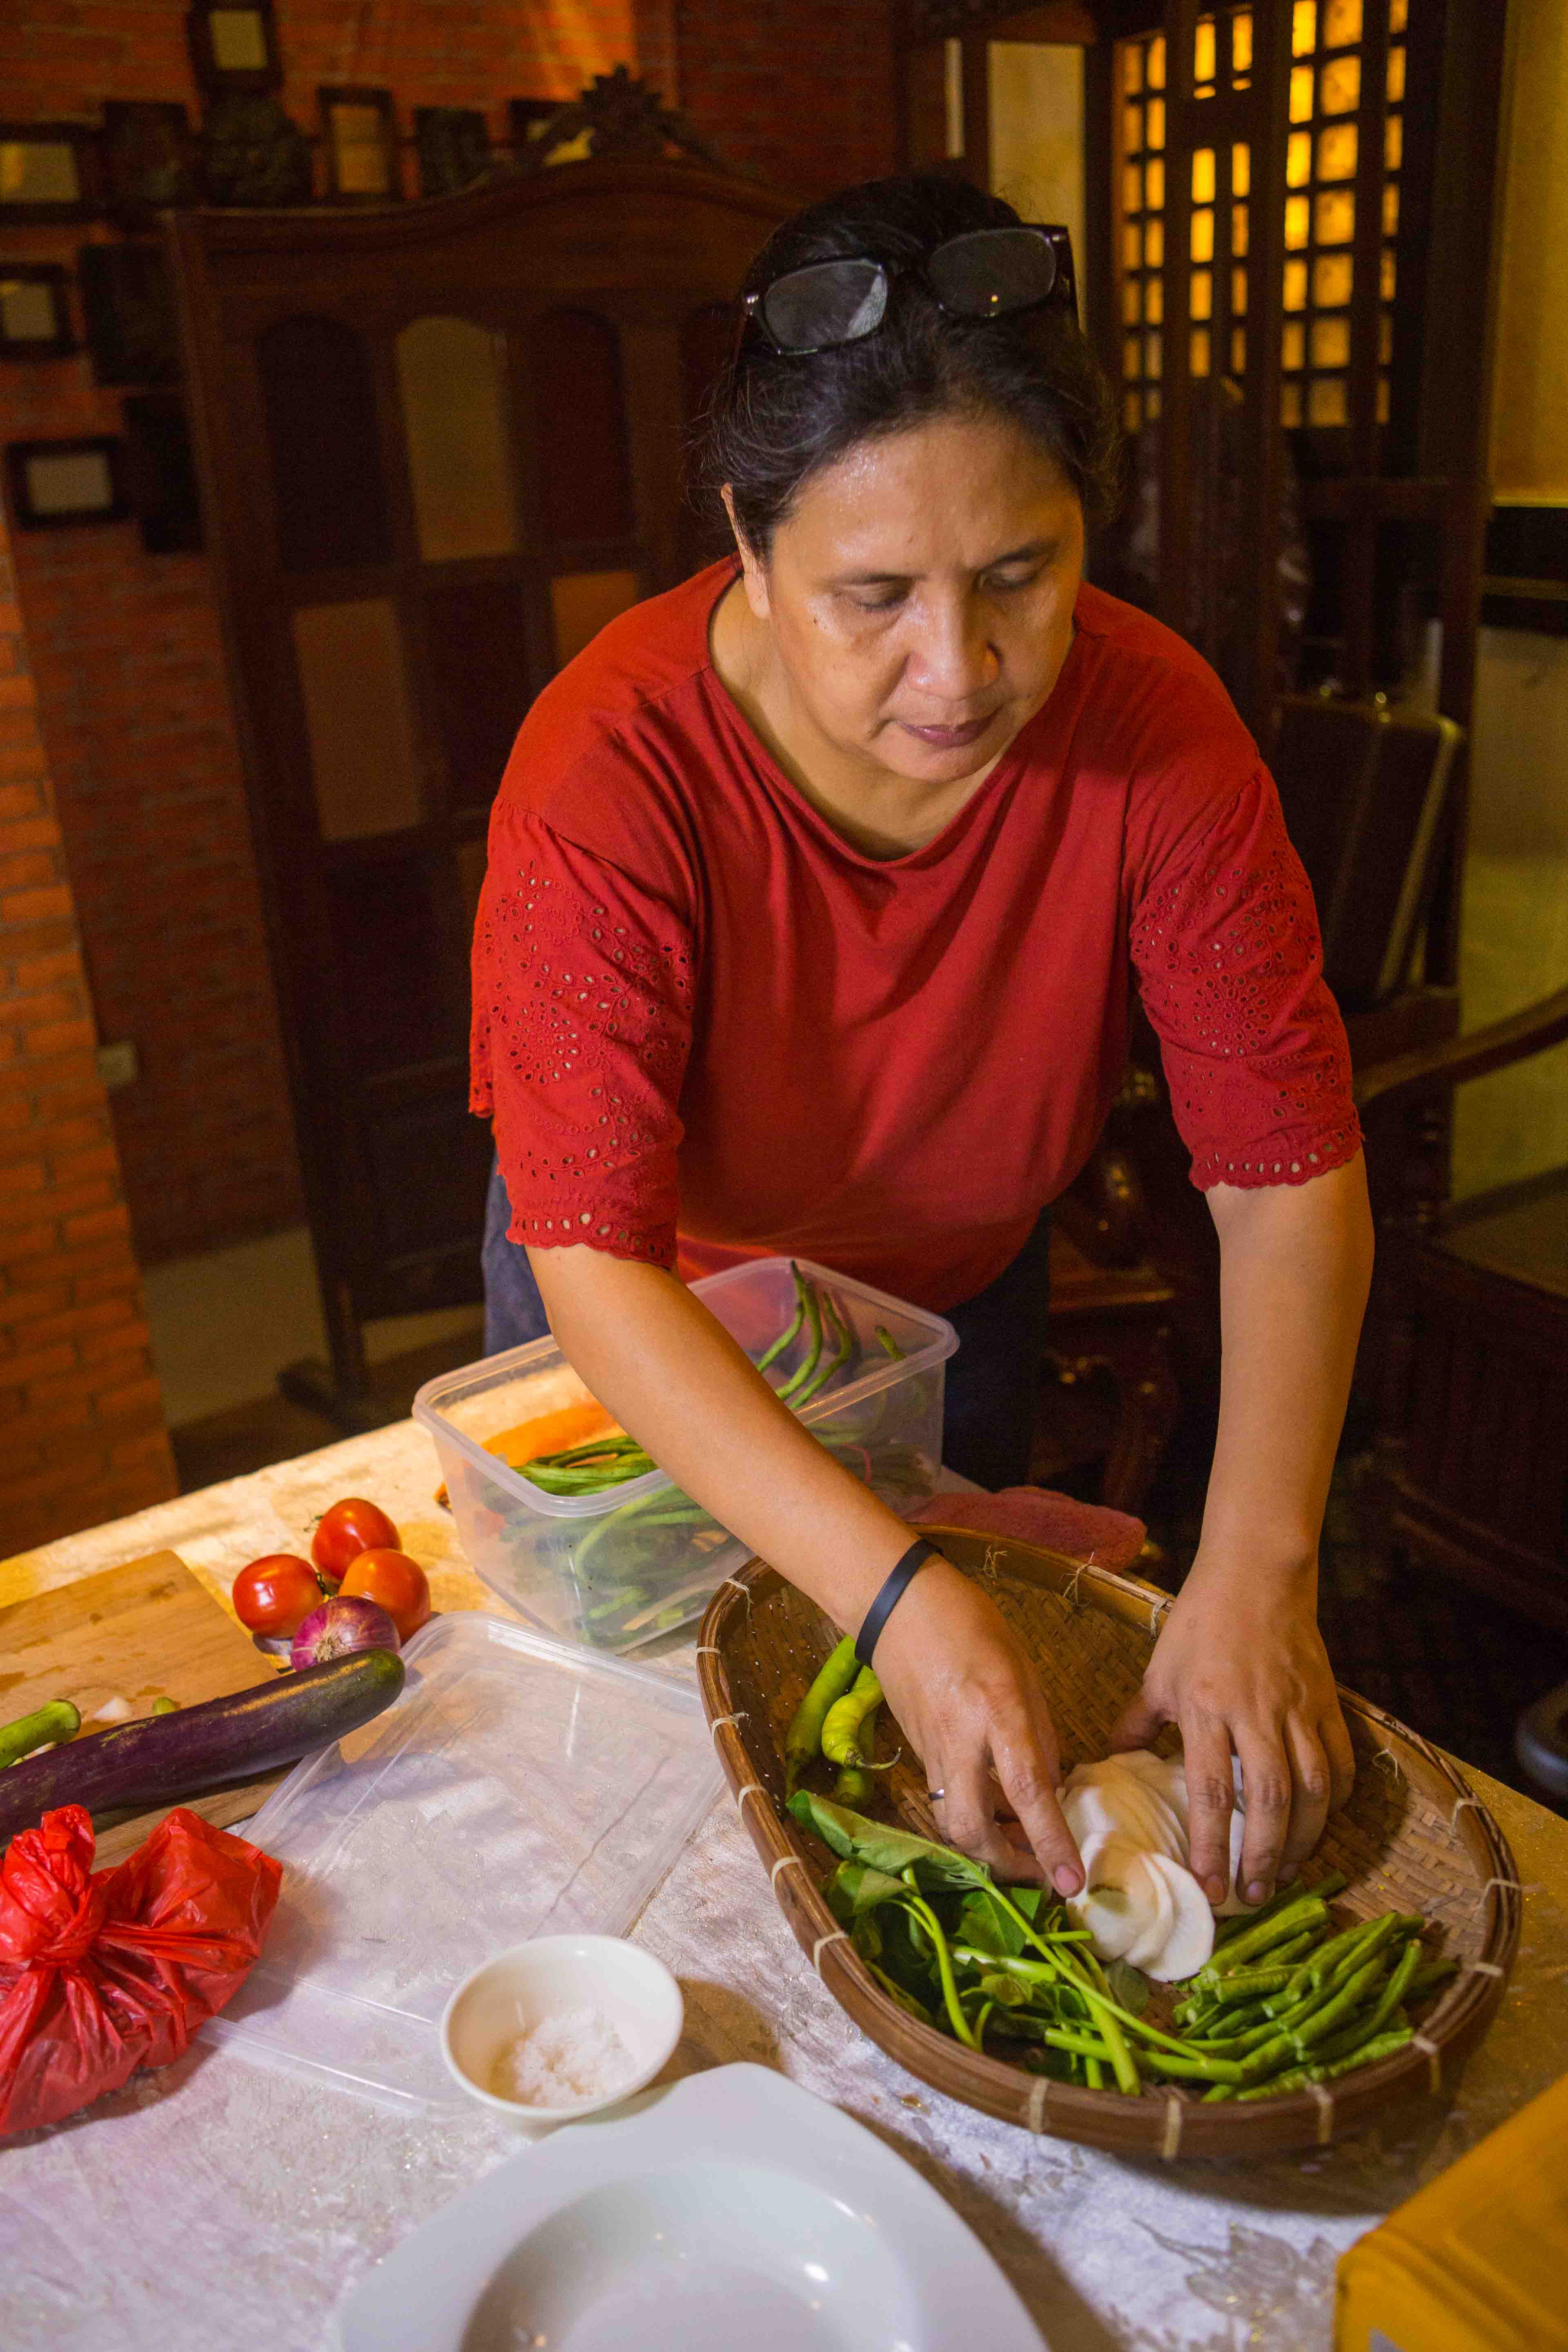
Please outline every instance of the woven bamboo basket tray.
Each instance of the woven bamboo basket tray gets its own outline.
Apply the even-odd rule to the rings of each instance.
[[[784,1740],[791,1717],[837,1635],[823,1613],[772,1569],[756,1559],[718,1591],[704,1617],[697,1651],[703,1700],[721,1764],[786,1920],[834,1998],[881,2049],[929,2085],[1006,2122],[1123,2153],[1184,2157],[1261,2154],[1323,2143],[1358,2127],[1397,2098],[1441,2090],[1495,2014],[1519,1938],[1521,1903],[1512,1855],[1496,1823],[1440,1752],[1372,1704],[1340,1692],[1358,1764],[1355,1790],[1301,1874],[1304,1885],[1335,1868],[1350,1882],[1332,1907],[1337,1926],[1395,1907],[1426,1917],[1429,1945],[1458,1961],[1459,1973],[1416,2019],[1416,2038],[1395,2056],[1304,2093],[1211,2105],[1182,2090],[1149,2085],[1141,2097],[1061,2083],[963,2047],[904,2013],[874,1980],[819,1891],[835,1857],[784,1811]],[[1062,1743],[1063,1765],[1102,1755],[1112,1726],[1140,1681],[1170,1598],[1146,1584],[1039,1549],[952,1528],[929,1532],[952,1562],[984,1584],[1037,1664]],[[882,1780],[877,1811],[927,1837],[938,1837],[920,1767],[886,1715],[879,1752],[907,1751]],[[1167,2023],[1169,1995],[1156,1987],[1151,2020]]]

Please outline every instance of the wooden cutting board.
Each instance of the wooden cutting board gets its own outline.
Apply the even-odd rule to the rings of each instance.
[[[0,1608],[0,1723],[7,1723],[53,1699],[71,1699],[82,1716],[84,1732],[100,1727],[87,1719],[110,1697],[124,1696],[138,1715],[149,1712],[154,1698],[165,1695],[183,1707],[252,1687],[277,1672],[273,1663],[172,1551],[163,1551]],[[286,1773],[276,1771],[186,1801],[215,1825],[223,1826],[250,1815]],[[172,1807],[161,1806],[132,1816],[106,1816],[98,1839],[96,1864],[106,1866],[132,1851]]]

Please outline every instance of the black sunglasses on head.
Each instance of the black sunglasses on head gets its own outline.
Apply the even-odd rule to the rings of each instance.
[[[1063,226],[1020,225],[971,232],[947,239],[916,262],[884,262],[868,256],[837,258],[789,270],[742,299],[741,331],[754,323],[780,354],[805,355],[854,342],[876,332],[885,321],[894,278],[910,274],[920,276],[944,313],[977,320],[995,319],[1051,302],[1078,315],[1069,231]]]

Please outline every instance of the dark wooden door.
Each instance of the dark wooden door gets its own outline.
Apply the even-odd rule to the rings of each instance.
[[[683,577],[701,544],[684,490],[683,441],[720,353],[714,323],[784,205],[767,192],[684,163],[599,162],[572,164],[442,202],[370,214],[185,214],[170,221],[195,437],[239,710],[247,783],[336,1383],[350,1396],[365,1388],[363,1320],[476,1299],[489,1137],[466,1108],[469,943],[490,803],[519,722],[541,686],[614,614]]]

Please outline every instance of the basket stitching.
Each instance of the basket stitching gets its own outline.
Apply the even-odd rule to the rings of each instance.
[[[1431,2092],[1436,2095],[1441,2088],[1441,2047],[1422,2032],[1412,2035],[1411,2048],[1420,2052],[1428,2058]]]
[[[783,1856],[774,1863],[770,1873],[770,1884],[775,1886],[779,1872],[792,1864],[806,1871],[807,1866],[800,1855],[791,1853]]]
[[[746,1602],[748,1619],[750,1615],[752,1597],[750,1585],[734,1577],[729,1577],[723,1580],[720,1588],[731,1587],[741,1592]]]
[[[763,1796],[764,1792],[757,1782],[749,1782],[736,1792],[737,1811],[743,1811],[744,1800],[749,1796]]]
[[[1317,2133],[1318,2145],[1327,2145],[1331,2138],[1334,2108],[1333,2095],[1324,2084],[1309,2083],[1306,2087],[1319,2108]]]
[[[848,1940],[847,1931],[838,1928],[832,1933],[819,1937],[815,1942],[812,1952],[812,1965],[820,1977],[821,1971],[821,1954],[826,1948],[840,1940]]]
[[[700,1657],[704,1655],[718,1657],[721,1656],[722,1653],[717,1645],[710,1643],[698,1645],[693,1654]]]
[[[1050,2087],[1049,2078],[1043,2075],[1037,2077],[1031,2088],[1026,2115],[1027,2128],[1037,2135],[1043,2133]]]
[[[1496,1963],[1483,1959],[1477,1959],[1466,1964],[1465,1974],[1481,1974],[1496,1979],[1503,1979],[1507,1972]]]
[[[741,1711],[712,1718],[710,1728],[717,1740],[717,1733],[722,1728],[747,1720],[745,1711]]]
[[[1164,2161],[1173,2161],[1178,2154],[1182,2138],[1184,2112],[1184,2103],[1176,2092],[1166,2092],[1164,2123],[1159,2153]]]

